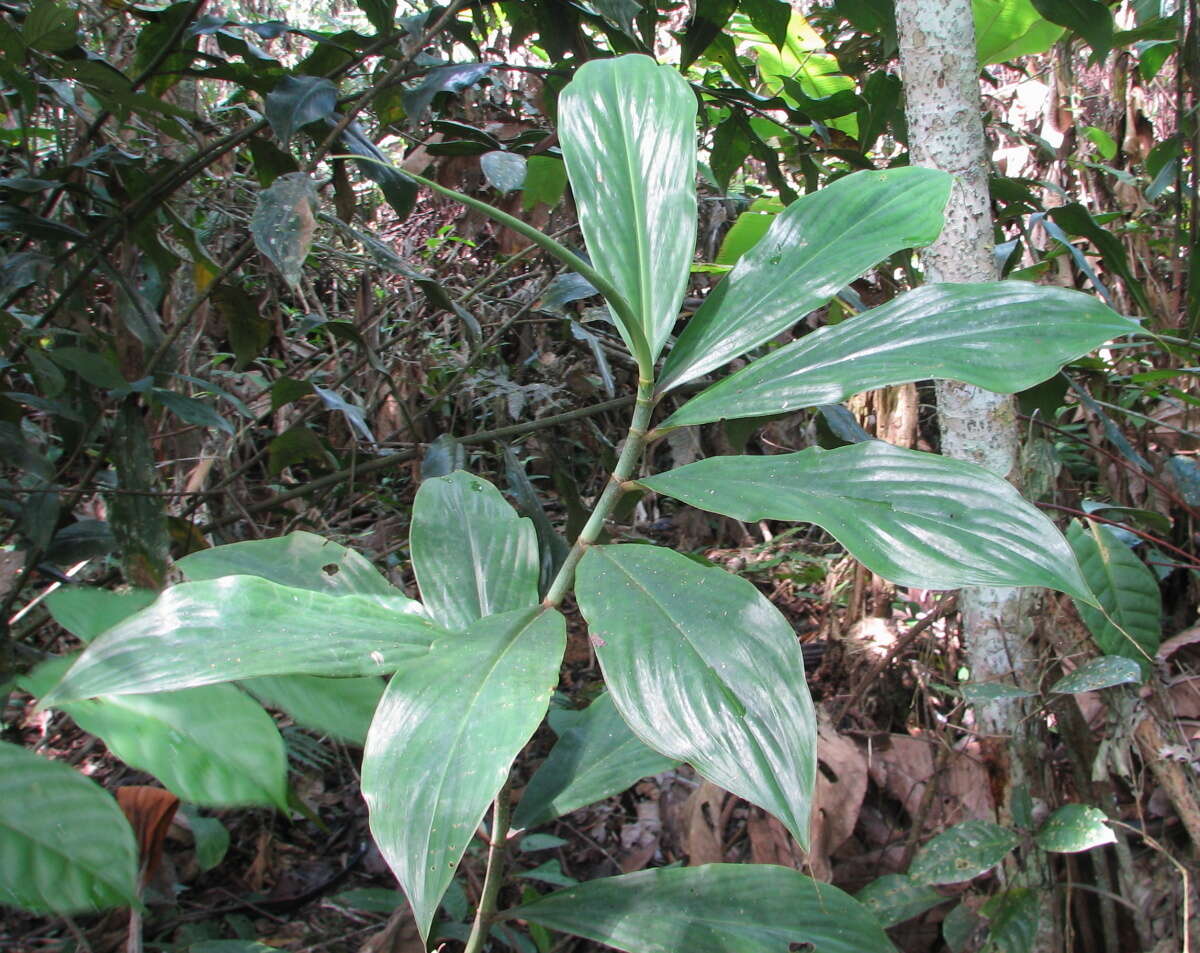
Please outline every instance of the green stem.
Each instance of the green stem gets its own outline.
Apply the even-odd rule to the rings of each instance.
[[[543,605],[558,607],[573,584],[575,569],[588,547],[597,541],[608,517],[625,490],[623,484],[629,480],[645,446],[647,432],[655,403],[653,396],[653,381],[643,378],[639,382],[634,412],[627,437],[615,467],[587,522],[570,550],[543,601]]]
[[[488,929],[495,913],[503,872],[504,859],[510,819],[511,781],[509,777],[499,791],[494,802],[492,830],[484,884],[471,933],[466,944],[464,953],[480,953],[486,940]]]

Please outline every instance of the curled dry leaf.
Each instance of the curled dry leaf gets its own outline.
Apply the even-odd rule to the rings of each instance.
[[[165,839],[180,800],[172,793],[163,789],[149,786],[130,785],[119,788],[115,791],[117,801],[135,833],[139,852],[140,879],[143,885],[151,879],[161,863]]]
[[[718,786],[707,781],[702,781],[685,803],[682,812],[682,824],[681,839],[691,867],[712,863],[721,863],[724,859],[722,820],[722,809],[728,794]]]

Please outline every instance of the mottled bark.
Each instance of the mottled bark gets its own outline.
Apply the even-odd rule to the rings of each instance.
[[[941,238],[921,255],[927,281],[978,282],[997,278],[987,178],[988,166],[970,0],[895,0],[912,164],[943,169],[956,177]],[[1037,661],[1032,636],[1037,598],[1026,590],[966,589],[960,596],[964,641],[973,681],[1000,681],[1032,688]],[[1017,483],[1020,435],[1013,398],[957,383],[940,382],[937,390],[943,453],[976,463]],[[1036,802],[1046,786],[1042,725],[1024,700],[1008,700],[977,708],[979,731],[1002,743],[984,745],[996,755],[1001,794],[1000,823],[1014,823],[1014,795],[1026,791]],[[1044,858],[1026,857],[1021,868],[1006,871],[1013,883],[1041,888],[1046,899],[1035,951],[1058,951],[1058,911]]]

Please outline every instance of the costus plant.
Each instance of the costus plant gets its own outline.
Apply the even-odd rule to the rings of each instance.
[[[864,390],[933,378],[955,379],[1005,393],[1027,388],[1137,324],[1082,293],[1018,282],[926,286],[752,359],[734,374],[721,373],[734,358],[753,355],[882,259],[935,239],[953,180],[941,172],[908,167],[854,173],[789,205],[672,339],[695,250],[696,98],[678,71],[635,55],[584,64],[559,99],[559,137],[590,261],[475,199],[450,193],[521,231],[592,283],[604,298],[639,371],[636,400],[618,462],[556,576],[539,592],[539,548],[536,530],[484,478],[461,471],[424,481],[414,503],[409,541],[420,602],[389,585],[366,561],[313,537],[238,543],[184,558],[185,581],[94,639],[40,703],[50,707],[92,698],[179,691],[255,678],[305,675],[331,680],[389,677],[365,740],[362,785],[374,837],[408,898],[422,937],[429,941],[442,897],[489,810],[487,872],[467,950],[481,950],[493,926],[519,921],[583,936],[634,953],[775,953],[806,942],[819,951],[891,951],[881,927],[855,899],[782,866],[724,864],[651,870],[594,880],[501,910],[505,847],[510,836],[612,794],[677,762],[776,816],[801,846],[807,847],[817,728],[795,633],[781,614],[750,582],[661,546],[600,543],[605,525],[623,494],[647,490],[735,519],[801,521],[821,525],[870,570],[901,584],[940,589],[979,585],[1048,587],[1096,605],[1070,547],[1055,526],[1003,479],[970,464],[872,441],[770,456],[722,456],[652,475],[640,469],[647,444],[675,428],[836,403]],[[512,764],[546,715],[565,649],[564,598],[574,591],[608,691],[570,721],[513,812],[508,783]],[[664,416],[656,412],[666,396],[713,375],[716,380]]]

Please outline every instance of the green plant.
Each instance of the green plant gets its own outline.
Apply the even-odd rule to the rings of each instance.
[[[440,189],[516,228],[585,277],[603,294],[640,373],[635,408],[621,453],[604,491],[545,592],[539,592],[538,532],[486,480],[460,471],[424,481],[414,504],[410,548],[422,602],[413,602],[362,562],[307,560],[302,568],[280,565],[288,540],[227,545],[182,560],[188,580],[95,639],[41,703],[49,707],[92,697],[181,690],[262,676],[391,677],[367,736],[362,777],[374,835],[410,900],[422,936],[428,939],[439,904],[471,839],[493,803],[487,878],[467,949],[476,953],[496,923],[518,919],[630,950],[776,951],[788,942],[808,942],[823,950],[888,951],[892,945],[864,907],[841,892],[785,868],[724,865],[646,871],[582,884],[496,914],[510,821],[509,768],[545,715],[566,644],[562,601],[573,588],[609,689],[564,735],[515,815],[520,827],[608,795],[675,760],[775,815],[803,846],[815,773],[815,718],[794,633],[782,615],[747,581],[660,547],[598,543],[605,523],[624,494],[646,489],[735,518],[807,521],[824,527],[867,567],[898,583],[943,588],[977,585],[1050,587],[1098,604],[1058,529],[1004,480],[965,463],[872,442],[765,457],[721,456],[652,476],[637,475],[645,445],[673,428],[836,403],[861,390],[943,376],[1002,391],[1019,391],[1136,324],[1084,294],[1017,282],[919,287],[873,310],[774,350],[687,400],[652,430],[654,411],[667,395],[769,342],[883,258],[936,238],[952,181],[945,174],[913,168],[859,172],[790,204],[710,295],[659,364],[674,327],[694,252],[696,98],[678,72],[637,55],[587,63],[559,99],[560,140],[592,263],[480,201]],[[290,247],[287,260],[304,260],[306,247]]]

